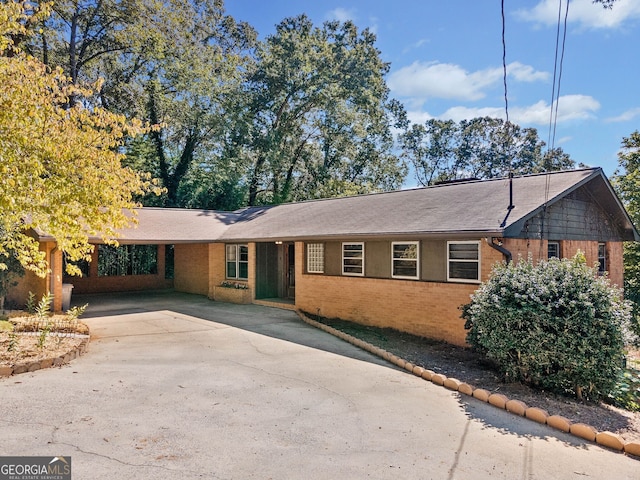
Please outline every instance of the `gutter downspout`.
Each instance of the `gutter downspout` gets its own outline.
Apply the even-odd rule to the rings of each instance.
[[[495,243],[494,244],[495,237],[487,237],[485,240],[489,246],[503,254],[505,256],[507,264],[511,263],[512,259],[512,253],[501,245],[501,242]]]

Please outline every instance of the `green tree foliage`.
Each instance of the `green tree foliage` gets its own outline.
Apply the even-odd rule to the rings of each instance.
[[[144,119],[160,127],[150,131],[130,147],[127,165],[160,178],[167,193],[162,198],[146,197],[144,203],[174,205],[185,203],[179,196],[182,184],[194,164],[207,173],[214,169],[237,104],[234,100],[249,60],[248,51],[255,41],[255,31],[245,23],[238,23],[225,13],[222,0],[62,0],[55,2],[51,16],[28,44],[29,50],[48,65],[62,68],[75,85],[103,79],[100,88],[91,99],[84,100],[114,112]]]
[[[401,134],[400,141],[404,158],[410,161],[413,165],[417,180],[422,185],[431,185],[436,182],[464,178],[491,178],[505,176],[511,171],[516,174],[525,174],[574,168],[575,162],[559,148],[544,152],[545,143],[538,138],[537,131],[533,128],[524,128],[512,123],[507,123],[500,119],[484,117],[458,122],[450,120],[429,119],[423,124],[413,124]]]
[[[276,32],[258,45],[256,52],[256,69],[248,76],[244,125],[235,130],[236,136],[231,143],[235,148],[235,157],[247,168],[248,204],[271,203],[389,189],[400,186],[405,175],[405,169],[392,152],[394,115],[404,113],[398,103],[391,101],[384,77],[390,67],[382,60],[375,44],[375,35],[366,29],[360,32],[353,23],[328,22],[317,28],[305,15],[283,20],[276,28]]]
[[[573,393],[580,398],[598,399],[607,396],[614,388],[623,371],[623,355],[631,307],[622,298],[622,292],[605,277],[598,276],[597,268],[588,267],[580,253],[573,259],[551,259],[534,265],[531,259],[495,266],[491,276],[472,296],[471,303],[462,308],[468,331],[467,341],[495,362],[508,381],[521,381],[539,388],[565,394]]]
[[[609,9],[613,7],[613,4],[618,0],[593,0],[593,3],[598,3],[602,4],[603,7]]]
[[[618,155],[619,159],[619,168],[612,180],[615,187],[635,225],[640,225],[640,132],[636,131],[622,140],[622,148]],[[634,330],[640,335],[640,244],[636,242],[627,242],[624,246],[624,282],[625,296],[633,302],[634,320]]]
[[[70,260],[77,260],[88,257],[93,247],[87,242],[90,234],[108,241],[116,236],[116,230],[130,224],[132,218],[127,214],[135,205],[133,195],[153,190],[153,186],[138,174],[121,166],[121,148],[127,135],[135,135],[143,131],[139,122],[129,122],[122,116],[112,114],[98,107],[84,108],[82,100],[70,106],[70,98],[84,99],[91,95],[89,90],[72,85],[60,69],[52,70],[35,58],[20,50],[14,43],[15,39],[28,36],[31,15],[25,10],[26,2],[7,2],[0,5],[0,268],[7,268],[6,258],[14,254],[24,267],[44,276],[47,270],[44,255],[30,230],[50,235]]]

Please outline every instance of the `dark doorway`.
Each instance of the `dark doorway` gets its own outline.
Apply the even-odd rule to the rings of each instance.
[[[256,243],[256,299],[268,299],[275,298],[291,300],[295,300],[295,244],[291,242],[265,242],[263,243]]]
[[[284,261],[284,282],[283,297],[291,300],[295,300],[295,243],[288,243],[283,245],[285,258]]]
[[[278,297],[278,245],[274,243],[256,243],[256,299],[274,298]]]

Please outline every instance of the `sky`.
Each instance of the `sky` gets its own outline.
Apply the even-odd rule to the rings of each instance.
[[[534,127],[543,141],[561,148],[576,161],[594,167],[602,167],[609,177],[616,171],[622,139],[640,128],[640,0],[618,0],[609,11],[589,0],[571,0],[568,9],[566,36],[560,83],[558,88],[559,67],[555,57],[559,7],[561,14],[560,44],[562,40],[566,0],[505,0],[505,34],[509,120],[523,127]],[[412,122],[422,123],[431,118],[461,120],[482,116],[505,117],[501,0],[225,0],[225,10],[237,20],[247,21],[257,30],[261,40],[275,32],[275,26],[284,18],[306,13],[318,27],[326,20],[350,20],[360,29],[369,28],[377,37],[376,44],[383,60],[391,64],[386,80],[392,96],[403,103]],[[552,101],[559,93],[557,120],[550,128],[550,118],[557,110]]]

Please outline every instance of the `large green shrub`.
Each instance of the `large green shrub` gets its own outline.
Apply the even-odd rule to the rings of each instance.
[[[583,255],[579,253],[574,259],[552,259],[535,264],[530,260],[496,266],[490,278],[473,294],[471,303],[462,307],[470,344],[496,363],[506,380],[523,382],[539,388],[564,394],[573,393],[580,398],[599,399],[610,393],[623,373],[624,346],[627,340],[627,325],[630,319],[630,306],[622,297],[621,291],[593,268],[586,265]]]

